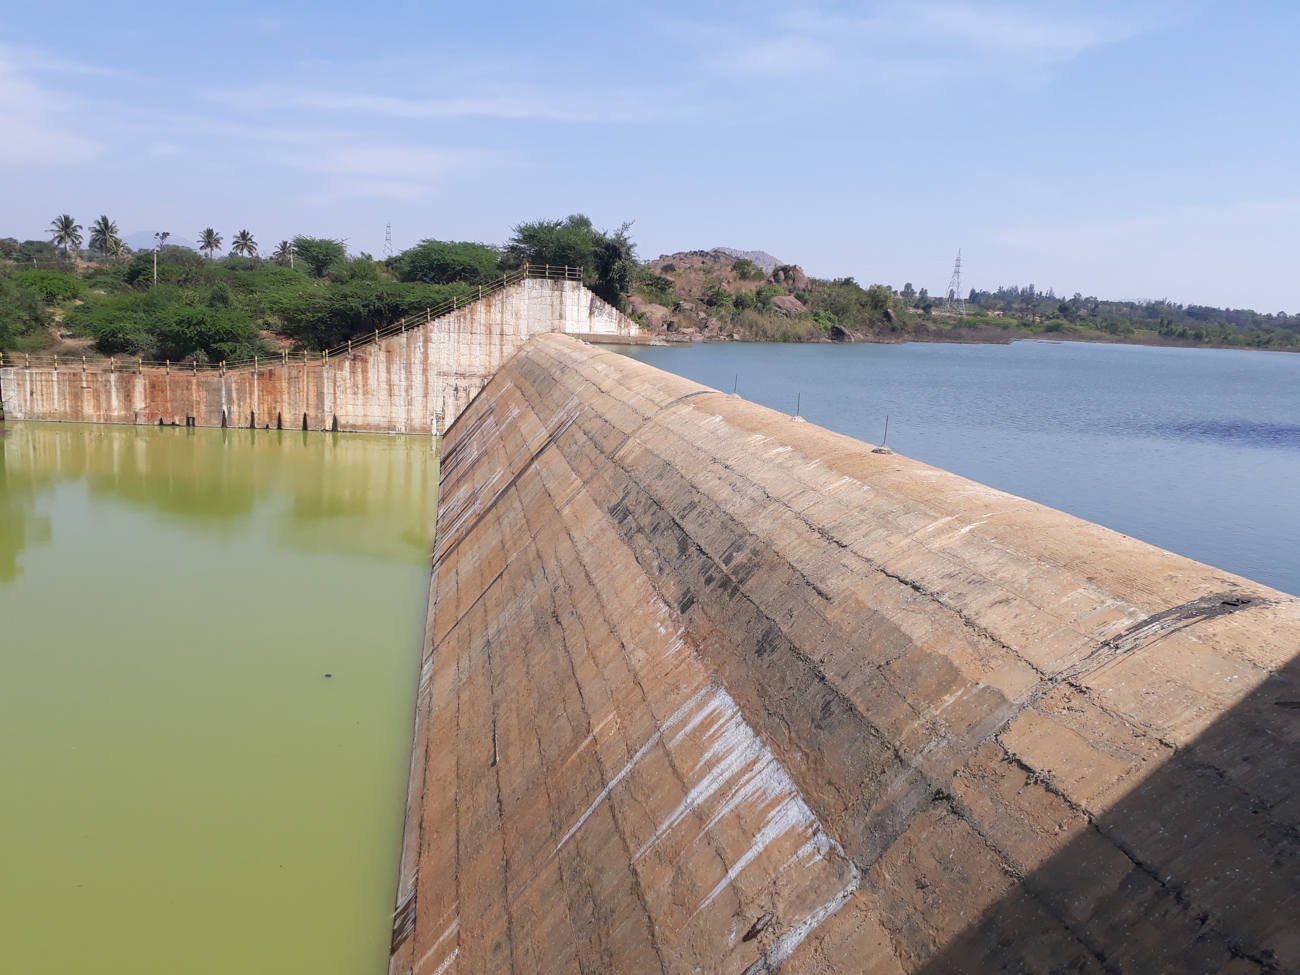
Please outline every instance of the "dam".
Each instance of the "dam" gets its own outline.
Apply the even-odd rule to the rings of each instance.
[[[336,363],[302,365],[320,377],[310,427],[436,433],[444,417],[437,526],[391,945],[391,973],[518,972],[1282,972],[1300,969],[1296,778],[1300,600],[1099,527],[654,369],[574,337],[629,330],[569,282],[512,283],[527,308],[456,311],[514,335],[457,384],[427,373],[352,410],[338,410]],[[150,423],[165,419],[148,387],[122,399],[111,370],[55,377],[13,367],[0,372],[8,415]],[[182,404],[206,425],[230,424],[248,403],[226,372]],[[447,340],[410,330],[406,349],[425,350]],[[555,302],[573,291],[574,318]]]
[[[335,349],[313,354],[282,355],[238,364],[144,363],[134,359],[98,359],[19,356],[0,357],[0,403],[8,419],[209,427],[239,427],[437,435],[461,411],[508,357],[531,335],[559,330],[597,341],[635,341],[639,327],[583,286],[578,268],[526,266],[477,291],[477,296],[422,312]]]

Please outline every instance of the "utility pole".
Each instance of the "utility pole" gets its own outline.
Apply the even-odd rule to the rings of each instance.
[[[393,256],[392,233],[391,222],[387,222],[385,232],[384,252],[385,258],[390,258]]]
[[[153,285],[156,286],[158,282],[158,254],[161,247],[170,235],[170,232],[154,232],[154,236],[157,242],[154,249],[153,268]]]

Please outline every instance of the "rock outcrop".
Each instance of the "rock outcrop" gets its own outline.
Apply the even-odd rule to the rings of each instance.
[[[809,280],[802,268],[797,265],[784,265],[775,269],[771,275],[773,282],[792,291],[805,290],[808,286]]]

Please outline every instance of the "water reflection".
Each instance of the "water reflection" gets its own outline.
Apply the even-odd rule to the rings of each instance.
[[[23,548],[48,536],[50,522],[37,514],[37,500],[60,483],[83,482],[92,498],[101,503],[125,503],[184,522],[188,529],[224,533],[262,518],[279,541],[303,551],[421,560],[428,557],[428,536],[436,508],[436,472],[430,440],[292,431],[225,430],[25,423],[8,427],[0,448],[0,579],[13,577]]]
[[[85,971],[161,975],[183,956],[186,975],[262,972],[380,975],[385,969],[436,501],[436,460],[426,438],[21,423],[0,436],[0,813],[0,969],[32,975]]]
[[[27,545],[49,541],[51,534],[50,519],[36,511],[38,484],[30,472],[9,463],[6,447],[9,438],[0,436],[0,583],[15,579],[20,571],[20,557]]]

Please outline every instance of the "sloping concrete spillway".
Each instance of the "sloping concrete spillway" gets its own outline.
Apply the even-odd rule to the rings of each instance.
[[[531,339],[469,406],[446,437],[434,568],[391,967],[394,973],[490,972],[1263,972],[1300,970],[1300,890],[1296,868],[1299,600],[1106,530],[554,334]]]

